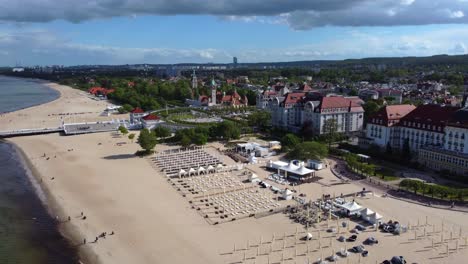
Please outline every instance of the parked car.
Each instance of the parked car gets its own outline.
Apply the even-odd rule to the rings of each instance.
[[[341,242],[343,242],[347,239],[343,236],[340,236],[337,240]]]
[[[364,244],[369,245],[378,244],[378,240],[374,237],[368,237],[364,242]]]
[[[352,242],[356,241],[357,237],[357,235],[351,235],[347,240],[347,241]]]
[[[390,264],[406,264],[407,262],[404,258],[403,256],[396,256],[392,257],[392,258],[390,262],[392,263]]]
[[[366,229],[364,226],[360,225],[356,225],[355,229],[359,230],[360,231],[365,231]]]
[[[363,245],[358,245],[353,247],[349,250],[352,252],[356,253],[360,253],[364,252],[365,248]]]

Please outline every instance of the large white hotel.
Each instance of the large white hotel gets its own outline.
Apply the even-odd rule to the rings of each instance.
[[[468,176],[468,108],[462,108],[449,106],[429,105],[424,105],[417,107],[410,105],[395,105],[385,107],[371,117],[366,129],[366,138],[361,138],[360,143],[364,145],[374,144],[384,148],[388,145],[396,149],[401,149],[406,141],[409,145],[410,149],[416,156],[418,162],[426,167],[439,171],[446,170],[459,175]]]

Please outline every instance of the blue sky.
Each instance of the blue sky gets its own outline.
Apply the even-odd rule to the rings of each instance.
[[[136,63],[231,62],[233,56],[237,56],[241,62],[282,61],[359,58],[381,56],[425,56],[437,54],[467,54],[468,36],[468,0],[248,0],[82,0],[78,2],[71,0],[0,0],[0,65],[13,65],[18,62],[23,65],[129,64]]]

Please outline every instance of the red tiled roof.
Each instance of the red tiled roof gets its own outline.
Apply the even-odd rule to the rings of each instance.
[[[306,92],[309,92],[314,90],[307,84],[305,83],[302,85],[301,86],[299,90]]]
[[[267,96],[276,95],[277,95],[277,92],[273,91],[267,90],[263,92],[263,95]]]
[[[406,104],[408,105],[394,105],[386,106],[382,108],[376,113],[370,117],[369,122],[369,123],[374,124],[382,125],[386,126],[390,126],[394,125],[395,121],[397,121],[401,119],[416,108],[414,105],[410,105]],[[394,121],[390,124],[389,121]]]
[[[161,119],[157,116],[153,114],[149,114],[149,115],[144,116],[142,119],[146,121],[153,120],[157,120]]]
[[[323,97],[322,100],[320,108],[322,109],[333,108],[355,107],[360,107],[362,106],[356,102],[358,102],[354,97],[353,99],[341,97]]]
[[[304,97],[306,93],[302,92],[297,92],[295,93],[287,93],[283,102],[285,104],[295,104],[300,102]]]
[[[459,107],[446,106],[432,105],[422,105],[419,106],[403,118],[400,120],[399,126],[418,129],[425,130],[435,131],[439,127],[444,128],[447,124],[450,119],[452,119],[456,111],[460,109]],[[426,129],[423,129],[422,126],[418,127],[418,124],[422,124],[426,125]],[[433,130],[432,126],[437,126]],[[428,128],[430,124],[431,128]]]
[[[144,113],[144,109],[143,111],[142,109],[138,107],[136,108],[130,112],[136,114],[136,113],[140,114],[138,113]]]
[[[94,95],[101,94],[106,95],[111,93],[115,91],[114,89],[108,89],[101,87],[93,87],[88,90],[89,93]]]

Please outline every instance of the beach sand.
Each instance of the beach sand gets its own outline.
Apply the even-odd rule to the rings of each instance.
[[[89,242],[101,233],[114,231],[116,235],[111,235],[80,247],[84,263],[232,263],[242,260],[244,251],[250,257],[256,254],[256,247],[231,254],[234,244],[239,248],[246,248],[247,242],[258,245],[260,237],[270,241],[274,233],[278,238],[286,232],[290,235],[295,233],[296,227],[303,232],[303,227],[293,222],[283,213],[257,219],[249,218],[218,225],[209,225],[168,182],[166,178],[153,168],[147,158],[138,158],[133,155],[138,149],[138,145],[115,133],[100,133],[76,136],[62,136],[54,134],[13,138],[9,140],[21,148],[32,165],[40,182],[54,205],[52,211],[63,220],[70,216],[72,220],[61,225],[64,231],[73,230],[71,237],[77,245],[84,237]],[[50,85],[61,92],[62,97],[54,102],[3,115],[0,119],[0,130],[26,128],[34,124],[53,125],[60,121],[60,117],[49,115],[53,113],[69,113],[92,112],[75,116],[82,121],[92,121],[96,120],[107,103],[90,99],[81,92],[64,86]],[[413,232],[397,237],[384,233],[368,232],[359,237],[375,236],[382,242],[371,248],[369,257],[361,259],[361,263],[378,263],[395,255],[403,255],[412,262],[423,263],[463,263],[468,254],[468,248],[463,246],[465,242],[460,242],[461,250],[446,257],[444,244],[433,250],[429,248],[431,241],[428,237],[415,240]],[[415,226],[419,217],[421,224],[425,222],[425,216],[429,216],[429,222],[440,224],[444,218],[447,238],[452,227],[454,237],[458,237],[458,229],[462,226],[463,236],[468,235],[468,216],[464,213],[426,207],[393,199],[367,196],[356,200],[383,215],[387,219],[399,220],[405,225],[409,220]],[[320,183],[314,183],[302,186],[301,191],[311,198],[317,198],[323,194],[358,192],[362,188],[354,184],[332,185],[337,180],[328,170],[317,173],[323,178]],[[310,254],[285,261],[285,263],[303,263],[308,259],[315,261],[321,256],[320,251],[316,251],[317,241],[312,241]],[[294,256],[294,236],[288,239],[289,246],[285,251],[287,258]],[[248,259],[246,263],[268,263],[267,254],[256,259]],[[271,254],[271,262],[280,262],[281,250]],[[325,257],[331,254],[332,248],[327,247],[322,250]],[[358,263],[358,258],[355,254],[348,263]],[[344,246],[335,241],[333,248],[337,250]],[[282,247],[282,241],[273,243],[274,248]],[[86,217],[86,221],[79,218],[82,211]],[[269,246],[261,246],[262,253],[267,250]],[[297,249],[304,251],[304,245],[298,245]],[[455,248],[455,240],[451,241],[450,247]],[[322,245],[328,245],[328,240],[324,239]],[[163,146],[157,146],[155,150],[161,150]],[[259,166],[252,168],[260,172]],[[320,227],[325,229],[324,222]]]

